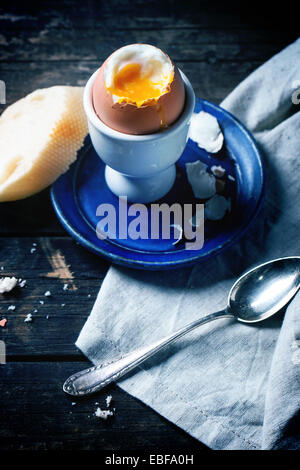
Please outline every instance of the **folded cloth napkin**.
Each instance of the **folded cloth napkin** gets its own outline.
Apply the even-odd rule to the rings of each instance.
[[[136,348],[149,344],[189,322],[223,308],[226,304],[228,292],[232,284],[244,270],[273,258],[300,254],[300,214],[299,205],[300,183],[300,113],[295,90],[300,80],[300,38],[255,71],[224,100],[222,105],[240,119],[254,134],[265,155],[268,180],[264,207],[255,223],[241,242],[215,258],[200,263],[194,267],[165,272],[145,272],[116,267],[111,267],[104,281],[92,311],[75,344],[95,364],[125,354]],[[162,415],[213,449],[300,449],[300,293],[288,307],[284,317],[279,315],[260,324],[248,325],[229,319],[216,320],[193,331],[147,361],[139,368],[118,382],[120,387],[141,400]]]

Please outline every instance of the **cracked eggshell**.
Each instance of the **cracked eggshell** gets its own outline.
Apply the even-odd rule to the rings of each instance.
[[[208,200],[205,204],[205,218],[209,220],[215,221],[220,220],[224,217],[227,211],[230,212],[231,208],[230,200],[228,200],[223,196],[216,194],[215,196]]]
[[[195,197],[202,199],[210,198],[216,194],[216,179],[214,175],[210,174],[206,171],[207,166],[199,160],[195,162],[186,163],[187,178],[192,188]]]
[[[185,99],[185,89],[183,81],[179,71],[174,64],[174,78],[170,85],[170,91],[161,95],[155,103],[145,104],[139,107],[130,103],[114,103],[112,95],[105,87],[104,78],[104,70],[107,63],[111,56],[109,56],[100,68],[97,75],[93,86],[92,95],[94,110],[101,121],[109,127],[117,131],[127,134],[139,135],[155,133],[170,125],[175,122],[180,115],[184,107]]]
[[[198,112],[200,113],[195,113],[192,115],[189,132],[189,138],[197,143],[199,147],[204,149],[210,153],[216,153],[220,151],[223,145],[224,137],[218,122],[216,118],[210,114],[203,111]]]
[[[211,168],[211,172],[218,178],[222,178],[226,173],[226,169],[221,166],[213,165]]]

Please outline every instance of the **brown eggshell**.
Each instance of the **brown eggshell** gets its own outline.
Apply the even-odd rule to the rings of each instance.
[[[103,123],[113,129],[123,133],[139,135],[155,133],[171,125],[180,115],[183,109],[185,100],[185,87],[181,76],[176,66],[174,64],[174,77],[170,87],[170,91],[159,98],[156,103],[151,105],[147,104],[143,105],[139,108],[133,104],[127,103],[113,103],[112,95],[107,90],[104,83],[104,70],[109,57],[102,65],[96,77],[93,87],[93,105],[96,113]]]

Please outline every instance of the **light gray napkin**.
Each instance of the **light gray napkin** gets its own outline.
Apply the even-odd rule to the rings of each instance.
[[[244,270],[273,258],[300,254],[300,108],[292,103],[292,95],[300,78],[300,39],[292,44],[253,73],[226,98],[222,105],[240,119],[254,134],[266,157],[268,181],[264,209],[249,232],[240,243],[221,255],[190,268],[164,272],[145,272],[115,267],[111,267],[102,285],[93,309],[75,345],[95,364],[124,354],[156,340],[193,320],[225,307],[230,286]],[[229,319],[218,320],[194,331],[149,360],[133,373],[120,381],[119,386],[147,404],[159,413],[213,449],[255,449],[300,448],[299,400],[300,372],[300,295],[288,307],[284,320],[279,316],[268,320],[263,324],[252,326],[239,323]]]

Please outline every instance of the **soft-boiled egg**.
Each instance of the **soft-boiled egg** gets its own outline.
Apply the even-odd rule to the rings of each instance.
[[[132,44],[115,51],[100,67],[93,86],[93,105],[96,113],[102,122],[114,130],[128,134],[148,134],[160,131],[174,123],[180,115],[183,109],[185,101],[185,87],[180,73],[167,54],[156,47],[146,44]]]

